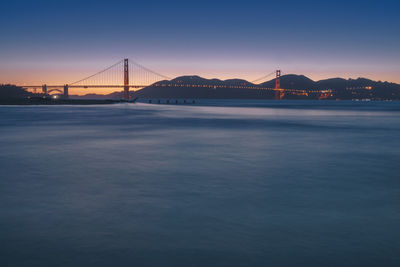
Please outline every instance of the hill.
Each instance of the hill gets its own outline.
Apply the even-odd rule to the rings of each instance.
[[[314,81],[303,75],[300,75],[291,74],[287,75],[281,76],[281,80],[280,85],[281,83],[281,88],[300,89],[304,90],[311,89],[317,89],[317,85]],[[275,79],[274,79],[261,84],[260,85],[261,87],[274,88],[275,86]]]
[[[161,81],[135,92],[132,96],[142,98],[223,98],[232,99],[236,98],[253,99],[273,99],[275,95],[274,91],[260,90],[255,90],[239,87],[256,87],[275,88],[275,79],[259,84],[253,84],[245,80],[237,79],[224,80],[214,79],[207,79],[197,76],[182,76],[169,81],[167,80]],[[317,90],[322,91],[326,90],[331,92],[328,98],[335,99],[360,99],[364,98],[377,99],[400,99],[400,84],[368,80],[364,78],[350,79],[335,78],[317,81],[314,81],[303,75],[288,74],[281,77],[281,88],[304,90],[308,94],[286,94],[283,98],[294,99],[319,99],[322,94],[310,93]],[[239,88],[229,88],[229,86],[235,86]]]
[[[29,96],[33,96],[33,94],[25,90],[24,88],[9,84],[0,84],[0,99],[12,99],[25,98]]]
[[[152,85],[137,91],[134,93],[134,97],[145,98],[212,98],[216,99],[227,98],[241,98],[245,99],[264,98],[272,98],[273,96],[272,92],[257,90],[252,90],[240,88],[233,88],[229,86],[234,86],[238,87],[242,86],[251,86],[255,87],[257,86],[245,80],[239,79],[220,80],[218,79],[207,79],[197,76],[181,76],[169,81],[165,80]]]

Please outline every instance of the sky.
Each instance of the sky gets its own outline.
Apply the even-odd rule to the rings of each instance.
[[[303,74],[314,80],[336,77],[351,78],[363,77],[400,83],[400,1],[377,1],[306,1],[254,1],[250,0],[236,1],[158,1],[154,0],[136,1],[74,1],[14,0],[1,3],[0,28],[0,83],[31,84],[65,84],[92,74],[124,58],[130,58],[151,69],[170,77],[185,75],[197,75],[207,78],[240,78],[253,80],[280,68],[284,74]]]

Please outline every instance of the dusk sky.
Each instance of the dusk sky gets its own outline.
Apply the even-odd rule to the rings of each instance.
[[[363,77],[400,83],[400,3],[396,1],[200,1],[42,1],[27,1],[6,1],[2,3],[0,21],[0,83],[67,83],[89,75],[126,57],[132,58],[143,65],[171,77],[194,74],[209,78],[240,78],[253,80],[280,67],[285,75],[289,73],[303,74],[315,80],[333,77],[355,78]]]

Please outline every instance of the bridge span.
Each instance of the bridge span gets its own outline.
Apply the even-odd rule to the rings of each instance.
[[[275,99],[282,99],[287,93],[304,94],[308,94],[311,90],[289,89],[283,89],[280,84],[281,74],[281,70],[277,70],[255,80],[252,83],[263,81],[275,74],[275,88],[262,87],[261,85],[234,85],[208,84],[192,84],[170,83],[171,78],[154,71],[126,58],[104,69],[89,76],[74,82],[58,85],[45,84],[41,85],[22,85],[21,87],[34,90],[41,89],[42,94],[45,96],[55,92],[61,94],[63,98],[69,98],[69,88],[89,88],[93,89],[106,88],[123,88],[123,99],[128,101],[130,98],[129,89],[141,89],[149,86],[156,87],[188,87],[223,88],[230,88],[256,90],[267,90],[275,92]],[[318,93],[321,91],[317,91],[313,93]],[[133,83],[138,80],[137,84]]]

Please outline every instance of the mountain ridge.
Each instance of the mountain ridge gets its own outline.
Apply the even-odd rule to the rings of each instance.
[[[208,79],[195,75],[188,75],[174,78],[170,81],[166,80],[155,83],[149,86],[134,92],[131,96],[142,98],[246,98],[269,99],[275,98],[275,91],[250,90],[245,88],[217,88],[201,87],[201,85],[215,85],[254,87],[275,88],[275,78],[263,83],[255,84],[242,79],[231,79],[225,80],[215,79]],[[286,94],[284,98],[293,99],[320,99],[321,95],[310,92],[317,90],[331,92],[327,98],[332,99],[357,99],[361,98],[380,99],[400,99],[400,84],[370,80],[370,79],[360,77],[356,79],[331,78],[315,81],[304,75],[288,74],[280,77],[281,88],[289,89],[304,90],[305,94]]]

